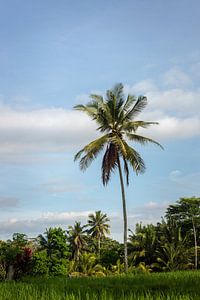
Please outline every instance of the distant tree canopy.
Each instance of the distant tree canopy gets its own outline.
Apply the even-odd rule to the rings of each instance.
[[[35,240],[28,238],[26,234],[20,233],[14,233],[12,240],[4,241],[0,241],[0,280],[11,279],[19,279],[23,276],[27,275],[42,276],[64,276],[68,275],[73,276],[105,276],[111,274],[119,274],[124,272],[124,264],[123,259],[124,245],[107,236],[110,228],[109,219],[106,214],[99,211],[94,212],[96,213],[88,215],[88,223],[83,225],[79,222],[75,222],[74,226],[68,226],[68,231],[59,227],[47,229],[44,234],[40,234]],[[134,231],[129,230],[128,249],[128,253],[129,267],[128,272],[132,273],[145,272],[156,272],[191,269],[198,269],[199,265],[200,239],[200,198],[194,197],[189,198],[182,198],[174,204],[169,205],[166,210],[165,219],[163,218],[156,225],[150,224],[144,225],[141,223],[136,224]],[[100,255],[97,241],[100,236]]]
[[[197,270],[198,264],[198,244],[200,229],[200,198],[194,197],[190,197],[192,198],[181,198],[181,199],[177,201],[175,205],[171,205],[167,208],[166,215],[167,220],[174,219],[180,227],[183,235],[185,236],[188,235],[193,236],[194,243],[195,263],[195,267]]]

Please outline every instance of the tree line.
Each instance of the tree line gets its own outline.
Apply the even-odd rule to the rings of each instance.
[[[1,280],[18,279],[25,275],[38,276],[105,276],[113,274],[120,274],[125,271],[124,260],[124,245],[109,237],[110,231],[109,217],[100,211],[96,211],[95,213],[88,216],[87,224],[82,225],[79,221],[72,226],[68,226],[67,230],[60,228],[49,228],[42,234],[33,239],[29,239],[26,234],[20,233],[14,233],[12,240],[0,241],[0,276]],[[156,272],[180,270],[193,269],[198,269],[199,261],[198,256],[200,248],[200,198],[196,197],[191,198],[182,198],[166,209],[165,216],[156,225],[152,224],[145,225],[141,223],[136,224],[134,231],[129,228],[129,233],[127,247],[128,273],[149,272]]]

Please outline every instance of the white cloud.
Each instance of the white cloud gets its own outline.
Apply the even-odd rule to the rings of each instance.
[[[150,122],[151,120],[155,121],[155,120],[159,122],[159,126],[152,126],[151,130],[147,131],[145,130],[140,131],[145,135],[147,134],[156,139],[162,141],[174,139],[178,140],[181,139],[191,138],[200,135],[200,118],[196,117],[185,118],[179,118],[167,116],[163,116],[162,118],[153,118],[149,117]],[[151,115],[149,112],[149,116]]]
[[[166,77],[170,83],[169,87],[162,88],[153,81],[151,80],[144,80],[135,84],[132,86],[126,85],[125,88],[126,93],[132,93],[134,94],[141,93],[146,95],[148,100],[148,105],[147,107],[138,118],[151,121],[158,121],[160,126],[153,126],[149,131],[143,130],[142,133],[149,135],[160,140],[179,139],[186,139],[200,135],[200,89],[189,89],[188,87],[190,80],[189,76],[177,68],[173,68],[166,73],[164,77],[166,82]],[[176,77],[177,83],[175,80]],[[179,84],[177,84],[179,80]]]
[[[142,94],[140,93],[145,94],[153,91],[158,89],[153,81],[154,80],[143,80],[137,83],[132,86],[126,85],[124,86],[124,90],[125,94]]]
[[[38,235],[36,234],[43,233],[46,229],[47,228],[52,227],[56,227],[60,226],[66,229],[67,229],[68,225],[73,225],[75,221],[80,221],[83,223],[85,223],[89,214],[94,212],[90,211],[83,211],[81,212],[49,212],[45,213],[39,217],[37,218],[11,218],[6,220],[0,221],[0,233],[5,236],[11,235],[15,232],[20,232],[28,234],[30,237],[33,233],[33,235]]]
[[[149,202],[145,204],[144,203],[144,208],[148,209],[147,210],[146,212],[148,215],[148,212],[152,211],[156,217],[157,214],[162,215],[163,215],[165,210],[169,204],[168,202],[157,202],[151,201]]]
[[[65,110],[61,108],[53,108],[29,111],[20,111],[4,107],[0,111],[0,153],[9,154],[9,153],[36,152],[49,152],[65,152],[70,149],[78,148],[90,140],[95,138],[96,134],[95,129],[95,125],[88,117],[81,113],[73,111]]]
[[[153,91],[149,91],[146,95],[147,96],[149,105],[148,104],[148,109],[153,110],[159,110],[166,114],[166,113],[171,114],[176,116],[180,116],[184,117],[196,114],[200,108],[200,91],[199,89],[195,90],[190,90],[178,88],[169,88],[171,89]]]

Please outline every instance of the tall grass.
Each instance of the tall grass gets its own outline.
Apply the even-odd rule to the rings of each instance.
[[[169,300],[173,299],[182,300],[187,300],[200,299],[199,282],[200,284],[200,272],[184,272],[164,273],[140,275],[119,276],[102,278],[30,278],[26,278],[20,282],[6,282],[0,284],[0,299],[5,300],[77,300],[112,300],[116,299],[123,300],[135,300],[139,299],[158,300],[166,299]]]

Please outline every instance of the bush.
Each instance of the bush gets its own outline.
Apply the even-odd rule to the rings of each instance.
[[[49,259],[48,259],[46,251],[44,250],[45,251],[36,252],[33,254],[32,259],[32,272],[30,272],[34,275],[46,275],[46,277],[49,273]]]

